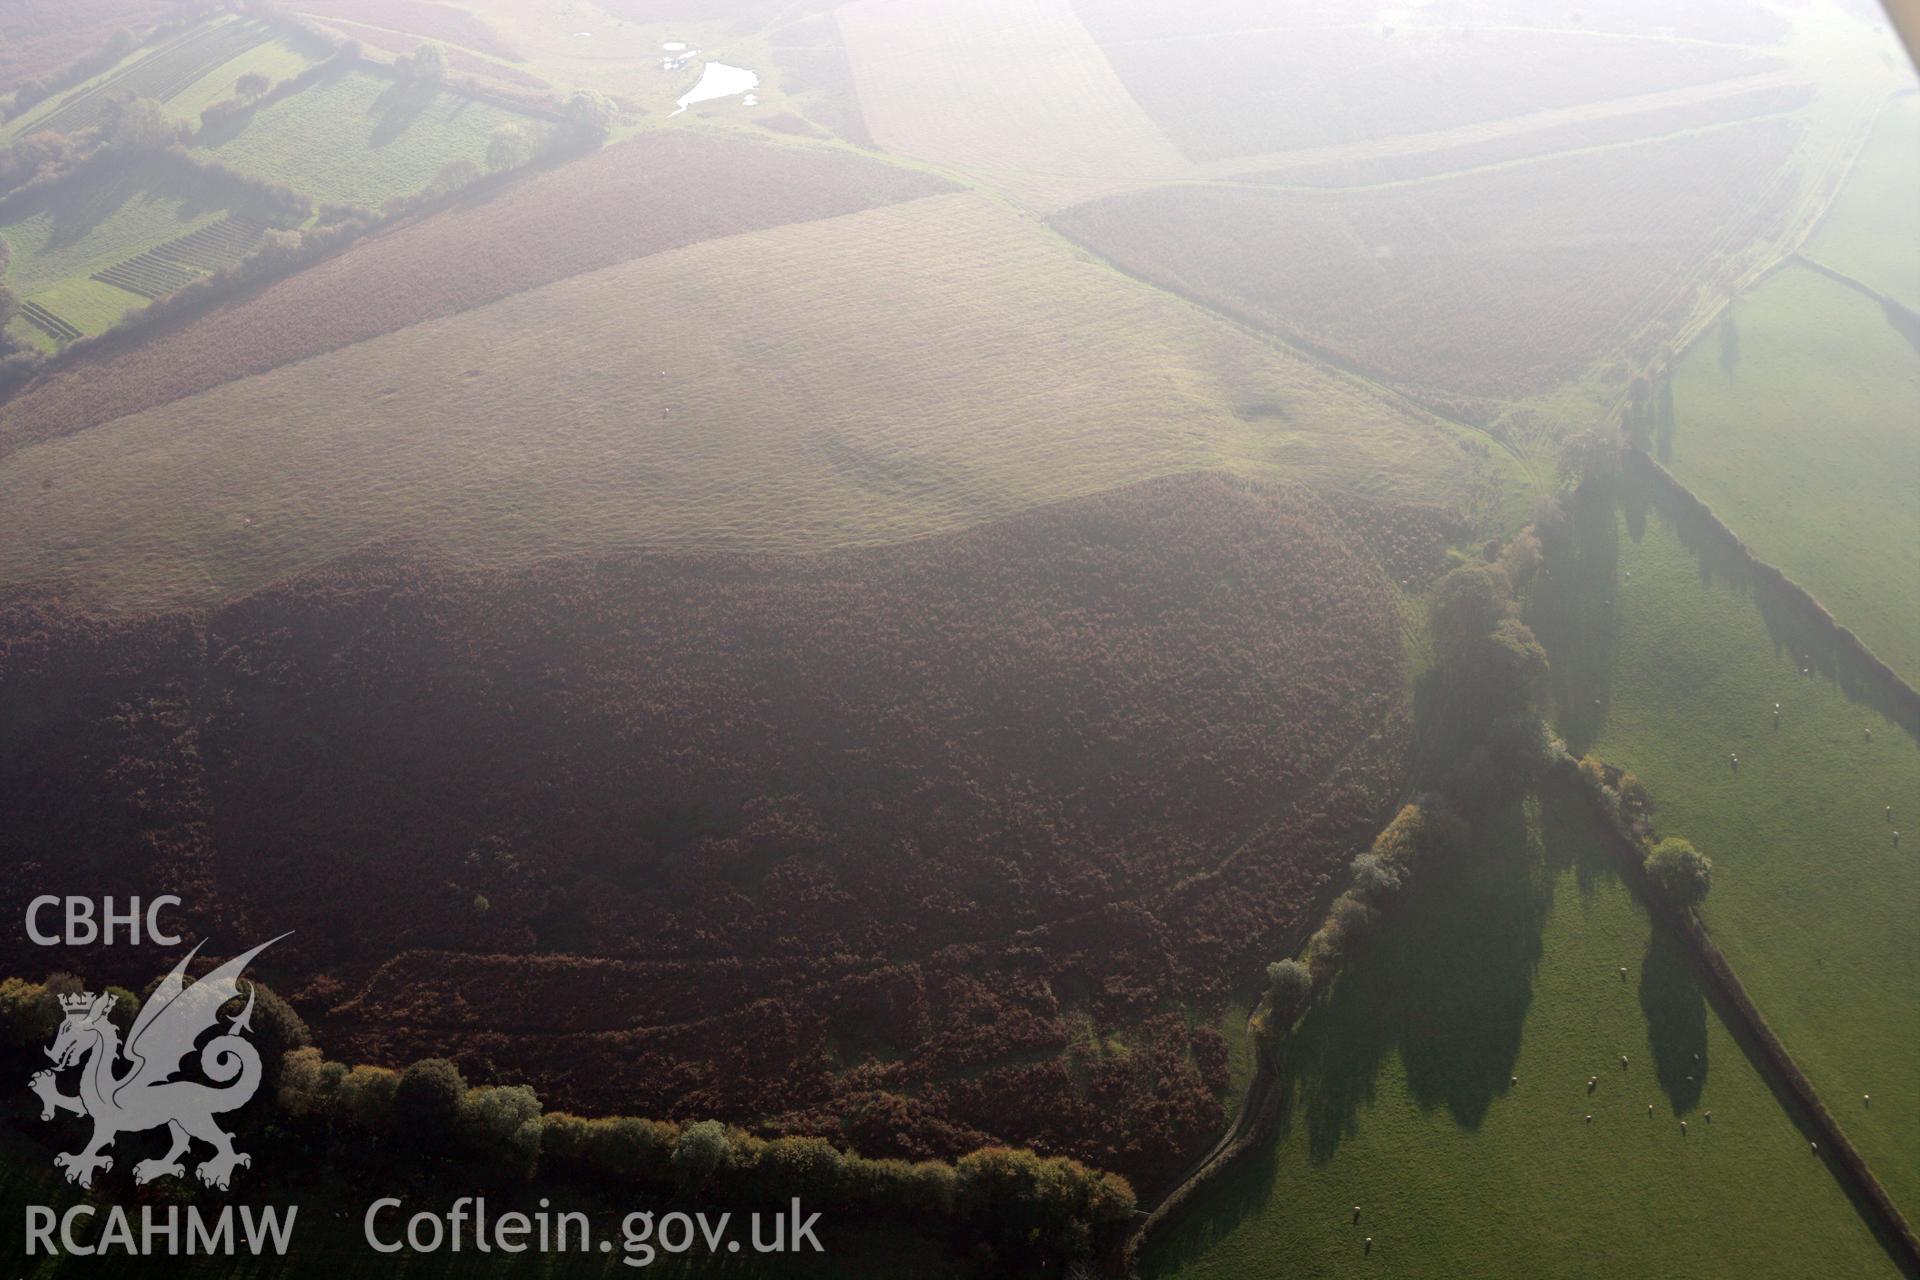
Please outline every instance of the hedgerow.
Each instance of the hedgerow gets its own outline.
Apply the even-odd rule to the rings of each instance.
[[[626,1116],[591,1118],[545,1110],[535,1090],[522,1085],[469,1085],[452,1061],[426,1058],[402,1070],[341,1064],[307,1044],[283,1050],[269,1043],[273,1064],[268,1089],[239,1119],[256,1132],[267,1126],[266,1107],[313,1155],[315,1141],[364,1157],[370,1148],[388,1171],[417,1175],[443,1164],[484,1167],[493,1182],[574,1177],[604,1190],[655,1192],[728,1204],[783,1207],[795,1197],[812,1210],[869,1212],[950,1236],[958,1243],[990,1242],[1005,1260],[1086,1258],[1134,1213],[1135,1196],[1125,1179],[1068,1159],[1043,1157],[1024,1149],[988,1145],[951,1161],[870,1159],[814,1136],[765,1137],[711,1120],[683,1123]],[[0,1052],[35,1051],[53,1036],[62,1015],[49,985],[11,978],[0,981]],[[124,992],[128,1019],[138,1001]]]

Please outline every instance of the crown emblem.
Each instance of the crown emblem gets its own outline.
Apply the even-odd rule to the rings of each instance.
[[[63,1011],[69,1014],[84,1013],[88,1011],[93,1001],[92,993],[82,992],[80,993],[62,994],[59,998]]]

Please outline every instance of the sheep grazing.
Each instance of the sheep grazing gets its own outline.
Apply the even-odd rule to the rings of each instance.
[[[1620,1058],[1620,1066],[1623,1071],[1627,1070],[1629,1066],[1629,1060],[1627,1055],[1622,1054]]]
[[[1870,1095],[1863,1094],[1863,1105],[1870,1108],[1871,1102]]]
[[[1627,969],[1624,965],[1619,968],[1619,974],[1620,980],[1624,983],[1627,979]]]
[[[1370,1255],[1371,1250],[1373,1246],[1373,1237],[1366,1237],[1364,1243],[1364,1249],[1365,1253]]]
[[[1352,1209],[1352,1221],[1357,1224],[1361,1216],[1361,1206],[1356,1204]]]
[[[1686,1121],[1682,1120],[1680,1123],[1680,1130],[1683,1136],[1686,1136],[1688,1129],[1688,1125]]]
[[[1585,1116],[1585,1124],[1590,1125],[1593,1118],[1590,1113]]]
[[[1712,1112],[1709,1110],[1704,1113],[1704,1119],[1706,1123],[1711,1124],[1712,1120]]]
[[[1510,1085],[1517,1086],[1518,1080],[1517,1074],[1510,1077]]]
[[[1654,1104],[1648,1104],[1647,1111],[1649,1118],[1653,1118],[1655,1110]]]
[[[1819,1152],[1817,1141],[1812,1141],[1810,1144],[1810,1149],[1811,1153],[1817,1156]]]

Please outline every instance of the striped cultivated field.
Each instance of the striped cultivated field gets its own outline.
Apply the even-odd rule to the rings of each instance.
[[[265,230],[264,225],[250,218],[231,215],[218,222],[207,225],[95,273],[92,278],[150,299],[158,299],[212,272],[239,261],[255,247]]]

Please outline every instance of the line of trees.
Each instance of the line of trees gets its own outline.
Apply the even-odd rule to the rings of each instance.
[[[809,1207],[875,1213],[971,1246],[979,1261],[1020,1273],[1112,1249],[1136,1206],[1127,1180],[1068,1159],[995,1145],[950,1162],[865,1158],[815,1136],[762,1137],[718,1121],[676,1122],[635,1117],[588,1118],[544,1109],[535,1091],[525,1085],[471,1086],[449,1059],[423,1059],[401,1070],[331,1061],[316,1047],[297,1013],[263,986],[254,986],[253,1038],[268,1068],[261,1095],[271,1109],[269,1122],[251,1103],[252,1125],[279,1126],[308,1151],[318,1141],[345,1158],[364,1158],[372,1149],[383,1166],[405,1173],[483,1170],[497,1182],[525,1182],[538,1174],[728,1204],[780,1205],[797,1196]],[[62,1017],[57,996],[81,988],[69,974],[36,984],[13,978],[0,981],[0,1050],[30,1056],[51,1040]],[[125,1030],[141,1002],[125,989],[109,988],[118,998],[111,1016]]]
[[[1427,753],[1441,764],[1436,787],[1400,810],[1351,866],[1351,883],[1335,899],[1298,956],[1271,962],[1255,1027],[1271,1047],[1343,968],[1350,952],[1406,888],[1420,862],[1464,843],[1467,816],[1524,791],[1547,769],[1566,759],[1566,746],[1549,731],[1538,710],[1549,674],[1545,650],[1522,618],[1517,593],[1538,572],[1541,544],[1530,527],[1509,542],[1488,544],[1481,560],[1459,564],[1437,582],[1428,605],[1433,661],[1420,690]]]
[[[1352,948],[1371,930],[1391,903],[1405,891],[1421,863],[1459,849],[1465,842],[1465,824],[1448,797],[1432,792],[1404,806],[1376,837],[1367,851],[1352,860],[1350,886],[1334,899],[1319,927],[1308,939],[1297,958],[1282,959],[1267,966],[1267,989],[1255,1022],[1270,1044],[1294,1024],[1315,996],[1337,976]]]

